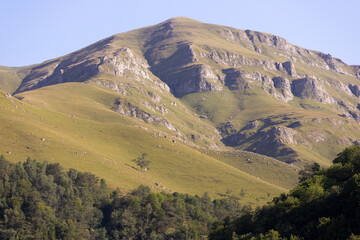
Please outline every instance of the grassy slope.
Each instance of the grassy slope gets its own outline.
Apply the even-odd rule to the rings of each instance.
[[[122,190],[126,191],[135,187],[139,184],[146,184],[159,191],[164,189],[155,186],[156,182],[168,190],[198,194],[208,192],[213,196],[225,194],[230,189],[231,194],[238,196],[243,188],[247,194],[242,198],[242,202],[253,202],[256,198],[261,203],[268,200],[268,194],[273,196],[286,191],[285,187],[279,187],[252,176],[233,165],[229,165],[216,159],[210,155],[206,155],[178,141],[173,143],[169,137],[164,137],[165,132],[159,136],[152,126],[119,114],[110,109],[108,103],[117,98],[117,93],[91,84],[71,83],[51,86],[17,95],[22,101],[1,94],[0,123],[2,134],[0,152],[6,153],[7,158],[13,161],[24,159],[28,156],[41,160],[46,160],[52,162],[59,162],[66,167],[73,168],[83,171],[90,171],[101,177],[105,178],[112,187],[121,186]],[[144,152],[147,152],[152,163],[150,171],[141,174],[131,160]],[[62,109],[60,113],[57,109]]]
[[[6,67],[0,66],[0,89],[9,93],[12,93],[17,89],[21,82],[23,75],[18,73],[21,71],[21,68],[16,68]]]
[[[209,155],[223,162],[240,170],[248,173],[258,178],[282,187],[288,189],[297,184],[298,180],[298,168],[292,165],[284,163],[270,157],[246,151],[236,151],[232,150],[228,151],[216,151],[206,150],[205,152]]]

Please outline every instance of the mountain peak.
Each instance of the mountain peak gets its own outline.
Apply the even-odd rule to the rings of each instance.
[[[182,16],[178,16],[180,17],[174,17],[166,20],[156,25],[156,26],[169,25],[186,25],[201,24],[202,22],[197,20]]]
[[[167,20],[165,22],[169,21],[174,22],[196,22],[200,23],[202,22],[191,18],[190,18],[183,16],[177,16],[179,17],[174,17]]]

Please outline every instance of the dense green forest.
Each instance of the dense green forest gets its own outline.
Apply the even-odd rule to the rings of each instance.
[[[236,198],[221,199],[212,201],[206,193],[202,197],[176,193],[171,194],[151,192],[147,186],[141,186],[129,193],[123,195],[119,189],[112,191],[108,189],[104,180],[100,180],[94,174],[81,172],[71,169],[65,172],[59,164],[51,164],[28,159],[24,162],[13,164],[9,162],[2,156],[0,160],[0,239],[204,239],[208,234],[213,223],[227,216],[234,217],[239,216],[246,208],[240,206]]]
[[[13,165],[2,156],[0,160],[0,239],[209,239],[218,240],[229,239],[236,240],[327,239],[360,239],[360,146],[353,146],[346,149],[335,158],[330,168],[322,169],[316,164],[306,167],[300,174],[300,184],[288,193],[275,198],[268,204],[254,211],[245,206],[240,206],[235,198],[211,200],[207,194],[200,197],[177,193],[155,193],[145,186],[141,186],[129,193],[122,194],[120,190],[110,191],[103,180],[90,173],[84,173],[71,169],[65,172],[59,164],[51,164],[28,159]]]
[[[222,221],[216,224],[209,238],[214,240],[227,239],[241,239],[246,240],[269,239],[273,240],[278,239],[348,239],[360,239],[360,146],[353,146],[346,149],[337,156],[333,161],[333,165],[327,169],[321,169],[315,164],[311,167],[305,169],[300,177],[301,182],[290,193],[281,195],[265,206],[236,218],[226,218]]]

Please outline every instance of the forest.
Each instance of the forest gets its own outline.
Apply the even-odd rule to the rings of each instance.
[[[212,230],[210,235],[210,239],[218,240],[223,239],[253,240],[262,239],[276,240],[289,239],[293,240],[300,239],[335,239],[360,239],[360,147],[355,145],[347,148],[336,157],[333,161],[333,165],[326,169],[320,169],[316,163],[306,171],[302,171],[299,177],[300,183],[292,190],[288,193],[275,198],[268,204],[254,211],[247,213],[235,218],[228,217],[217,223]]]
[[[141,186],[128,193],[122,193],[120,189],[112,190],[107,187],[106,182],[91,173],[81,172],[71,169],[64,171],[58,163],[39,162],[28,158],[25,162],[11,163],[1,156],[0,161],[0,239],[166,239],[261,240],[334,239],[360,239],[360,146],[352,146],[347,148],[334,159],[331,167],[325,169],[316,164],[306,167],[299,175],[300,182],[294,189],[275,198],[265,206],[252,210],[247,206],[241,206],[236,198],[232,197],[212,200],[206,193],[202,196],[183,194],[175,192],[171,194],[163,192],[159,193],[152,192],[149,187]]]
[[[213,224],[227,216],[232,217],[239,216],[247,207],[239,205],[238,200],[232,197],[212,200],[206,193],[202,196],[192,196],[176,192],[172,194],[151,192],[149,187],[140,186],[129,193],[123,194],[120,189],[112,190],[108,188],[105,181],[88,172],[79,172],[74,169],[64,171],[60,165],[37,161],[29,158],[24,162],[12,164],[1,155],[0,160],[0,239],[204,239],[209,233]]]

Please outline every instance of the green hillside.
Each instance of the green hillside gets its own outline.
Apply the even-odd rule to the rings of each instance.
[[[17,68],[13,67],[8,67],[0,66],[0,89],[9,93],[13,93],[20,85],[22,80],[28,73],[28,67]]]
[[[121,186],[123,191],[128,191],[141,184],[148,185],[155,191],[175,191],[194,194],[200,194],[207,192],[212,196],[228,194],[240,197],[241,201],[247,203],[262,203],[268,201],[270,196],[274,196],[288,189],[288,185],[284,186],[277,181],[268,180],[264,181],[238,168],[218,160],[212,155],[207,155],[174,138],[169,130],[165,129],[161,131],[154,127],[141,121],[119,114],[112,109],[111,104],[120,94],[94,84],[70,83],[47,87],[16,95],[21,101],[3,93],[1,97],[1,118],[2,143],[0,151],[6,154],[7,158],[14,161],[29,156],[41,161],[60,162],[64,167],[77,169],[81,171],[89,171],[105,179],[111,187]],[[152,162],[150,171],[141,172],[131,160],[141,155],[146,152]],[[289,169],[289,179],[297,179],[297,173],[293,169]],[[245,191],[246,195],[241,198],[240,193]],[[275,168],[281,169],[281,165]]]

